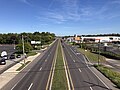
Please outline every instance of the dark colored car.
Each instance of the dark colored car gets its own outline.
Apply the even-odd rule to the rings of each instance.
[[[10,57],[10,59],[15,59],[16,58],[15,55],[16,54],[12,54]]]
[[[15,57],[20,58],[21,58],[21,55],[19,54]]]
[[[4,58],[0,58],[0,65],[5,65],[6,64],[6,60]]]

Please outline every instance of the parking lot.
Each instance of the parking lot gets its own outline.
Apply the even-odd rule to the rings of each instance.
[[[6,51],[8,54],[8,58],[9,58],[11,54],[12,54],[16,51],[14,47],[14,45],[0,45],[0,55],[2,51]]]

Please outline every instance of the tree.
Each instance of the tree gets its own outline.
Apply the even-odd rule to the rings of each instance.
[[[24,44],[25,53],[29,53],[32,49],[33,51],[33,49],[30,43],[28,42],[26,43],[24,43]],[[22,44],[18,44],[16,47],[18,53],[23,53],[23,44],[21,43]]]
[[[22,40],[21,39],[23,34],[25,42],[29,42],[30,43],[32,41],[41,41],[43,45],[44,44],[48,44],[54,40],[55,38],[55,34],[54,33],[44,32],[39,33],[41,32],[28,33],[24,32],[19,34],[15,33],[10,33],[4,34],[0,34],[0,44],[17,44],[22,43]]]

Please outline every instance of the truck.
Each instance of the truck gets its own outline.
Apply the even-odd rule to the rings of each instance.
[[[3,57],[6,61],[8,59],[8,55],[6,51],[2,51],[1,56],[2,59]]]

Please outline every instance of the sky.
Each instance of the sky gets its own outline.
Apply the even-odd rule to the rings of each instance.
[[[37,32],[35,31],[42,32],[50,32],[60,36],[69,35],[80,34],[78,35],[89,34],[95,34],[120,33],[120,0],[0,0],[0,33],[13,33],[32,32]]]

